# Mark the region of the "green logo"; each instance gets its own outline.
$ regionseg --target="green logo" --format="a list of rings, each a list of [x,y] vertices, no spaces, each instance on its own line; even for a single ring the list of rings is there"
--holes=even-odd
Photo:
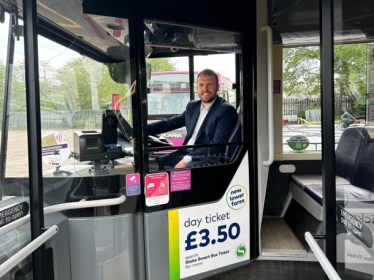
[[[245,255],[247,250],[245,245],[241,244],[237,247],[236,252],[236,256],[237,258],[241,258]]]

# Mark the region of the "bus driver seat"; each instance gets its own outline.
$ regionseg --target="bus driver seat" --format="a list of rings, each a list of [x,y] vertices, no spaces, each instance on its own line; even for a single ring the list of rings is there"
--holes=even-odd
[[[229,138],[228,143],[242,142],[241,141],[241,129],[240,110],[240,105],[237,109],[238,119],[236,124]],[[235,145],[228,145],[226,148],[225,157],[224,162],[227,163],[231,162],[237,153],[239,147]]]

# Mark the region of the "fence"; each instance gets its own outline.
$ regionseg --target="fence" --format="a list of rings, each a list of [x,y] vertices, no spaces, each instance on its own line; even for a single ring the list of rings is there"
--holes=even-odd
[[[80,128],[88,129],[91,128],[95,128],[100,129],[102,121],[102,110],[80,110],[71,112],[69,111],[52,111],[48,112],[44,111],[41,112],[41,129],[59,129]],[[27,119],[26,112],[12,112],[8,114],[9,128],[14,130],[19,129],[23,130],[27,128]],[[0,111],[0,127],[2,124],[3,115]],[[126,117],[127,111],[126,110],[121,109],[121,113]]]
[[[296,115],[301,118],[306,118],[305,111],[313,110],[320,108],[321,100],[320,98],[316,99],[305,99],[283,98],[283,115]],[[342,99],[338,98],[335,98],[335,115],[340,118],[343,113],[347,111],[354,116],[358,116],[358,109],[354,107],[357,98],[353,98],[343,97]]]

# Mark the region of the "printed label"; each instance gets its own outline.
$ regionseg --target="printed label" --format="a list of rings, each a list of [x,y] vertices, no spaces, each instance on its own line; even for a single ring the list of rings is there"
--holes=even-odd
[[[146,175],[145,180],[146,205],[150,207],[151,206],[160,205],[165,204],[169,202],[169,181],[168,174],[166,173],[156,173],[154,174],[150,174]]]
[[[288,141],[288,144],[290,148],[296,151],[301,151],[307,149],[309,145],[309,141],[307,137],[300,135],[299,135],[291,137]]]
[[[119,94],[112,94],[112,109],[115,110],[119,110],[120,108],[119,102],[116,107],[116,103],[118,102],[119,98]]]
[[[344,225],[347,230],[348,230],[356,237],[365,244],[368,248],[372,248],[373,246],[373,234],[368,226],[364,224],[364,221],[359,219],[356,215],[353,215],[348,212],[343,208],[340,206],[338,206],[337,211],[337,217],[339,222]]]
[[[140,176],[137,172],[136,174],[127,174],[126,177],[126,194],[127,196],[140,195]]]
[[[172,210],[168,212],[169,233],[169,258],[170,280],[175,280],[189,277],[237,263],[249,260],[249,253],[250,249],[249,244],[250,225],[249,212],[249,183],[248,176],[239,176],[248,169],[248,155],[246,155],[227,189],[225,194],[219,201],[214,203],[180,209]]]
[[[173,192],[179,191],[190,190],[191,188],[191,170],[185,170],[181,171],[171,171],[170,175],[171,177],[170,183],[171,185],[170,191]]]
[[[15,221],[27,215],[29,210],[29,204],[26,202],[24,202],[19,204],[13,205],[4,209],[0,209],[0,227],[2,227]]]
[[[67,138],[64,134],[60,133],[61,132],[51,130],[46,132],[42,134],[42,162],[47,165],[51,166],[55,166],[57,167],[63,164],[69,159],[71,151],[70,149],[70,145]]]

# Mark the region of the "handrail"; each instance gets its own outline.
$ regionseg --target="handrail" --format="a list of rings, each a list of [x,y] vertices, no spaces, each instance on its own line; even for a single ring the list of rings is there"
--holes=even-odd
[[[268,79],[268,127],[269,149],[269,156],[268,160],[263,162],[264,166],[269,166],[273,163],[274,159],[274,132],[273,109],[273,46],[272,42],[273,38],[271,26],[265,25],[261,27],[261,30],[267,32],[267,67],[268,75],[267,73]]]
[[[44,208],[44,215],[52,213],[66,210],[77,209],[97,207],[109,206],[121,204],[126,200],[125,196],[121,194],[119,198],[106,199],[87,201],[84,199],[78,202],[75,202],[59,204],[47,207]],[[0,228],[0,236],[30,221],[30,215],[26,215],[26,216]]]
[[[24,259],[32,253],[48,240],[58,232],[58,225],[54,225],[51,227],[34,240],[32,241],[26,246],[6,261],[2,264],[0,266],[0,278],[3,276]]]
[[[337,273],[317,243],[313,237],[310,233],[311,232],[306,232],[305,234],[305,238],[308,244],[312,250],[314,254],[324,270],[329,279],[334,280],[341,280],[340,276]]]

